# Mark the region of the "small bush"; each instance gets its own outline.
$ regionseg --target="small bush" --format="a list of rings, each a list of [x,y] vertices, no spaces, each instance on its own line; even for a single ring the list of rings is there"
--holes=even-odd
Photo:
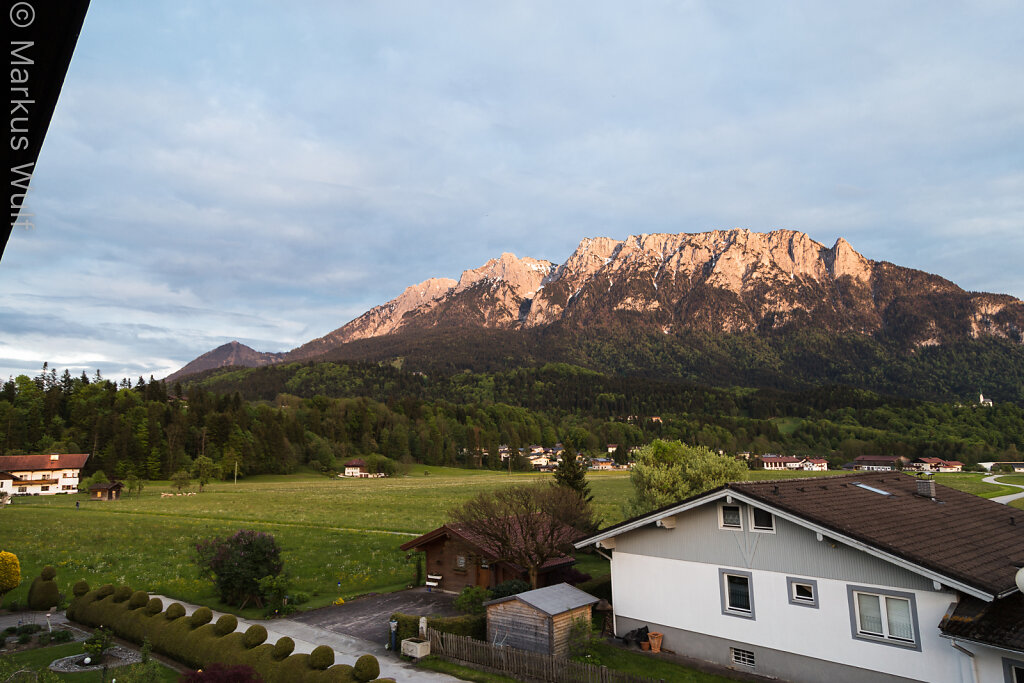
[[[74,637],[71,631],[64,629],[53,631],[51,634],[52,641],[56,643],[63,643],[70,642]]]
[[[15,554],[4,551],[0,551],[0,597],[17,587],[21,580],[21,573],[19,560]]]
[[[245,647],[251,649],[256,647],[265,642],[268,636],[266,628],[258,624],[254,624],[247,629],[244,635],[244,643]],[[294,641],[291,646],[294,650]]]
[[[189,618],[189,623],[192,628],[197,628],[209,623],[212,619],[212,611],[207,607],[199,607]]]
[[[24,624],[24,625],[17,627],[15,632],[19,635],[26,634],[33,634],[42,631],[43,627],[38,624]]]
[[[113,593],[113,598],[115,602],[124,602],[130,599],[133,593],[132,589],[128,586],[122,585],[116,587]]]
[[[528,582],[518,579],[513,579],[501,583],[495,586],[491,591],[492,595],[492,599],[498,599],[514,595],[531,590],[531,586]]]
[[[17,626],[10,626],[6,628],[5,628],[3,632],[3,634],[8,635],[12,635],[16,634],[17,630]]]
[[[163,609],[162,601],[158,598],[152,598],[147,601],[145,612],[150,616],[154,616],[160,613]]]
[[[294,650],[295,646],[294,640],[286,636],[279,639],[273,647],[272,654],[272,659],[279,661],[284,659],[291,655]],[[247,647],[248,645],[248,641],[246,641]]]
[[[52,634],[48,632],[44,632],[39,634],[37,641],[39,646],[45,646],[49,645],[52,637]]]
[[[300,591],[295,593],[292,597],[292,601],[297,605],[305,604],[309,601],[310,597],[308,593],[302,592]]]
[[[132,609],[138,609],[146,606],[149,601],[149,595],[143,591],[135,591],[131,596],[129,600],[129,607]]]
[[[74,584],[73,589],[73,595],[77,597],[85,596],[84,595],[90,591],[90,587],[87,581],[83,580],[79,580]]]
[[[167,609],[165,615],[168,620],[174,620],[185,616],[185,608],[179,603],[172,603]]]
[[[325,645],[317,646],[310,654],[309,659],[309,664],[310,668],[318,670],[325,670],[334,664],[335,654],[332,648]]]
[[[56,571],[54,567],[50,565],[46,565],[42,570],[40,576],[44,581],[52,581],[56,576]]]
[[[353,675],[356,680],[360,682],[368,682],[378,678],[380,671],[379,663],[377,659],[371,655],[362,655],[357,660],[353,669]]]
[[[492,596],[491,591],[479,586],[466,586],[456,598],[454,602],[456,609],[469,614],[483,614],[485,610],[483,606],[483,602],[490,600]]]
[[[471,637],[480,640],[486,640],[486,615],[466,615],[455,617],[428,617],[427,623],[429,627],[440,632]],[[393,613],[391,618],[398,621],[398,639],[401,640],[418,636],[419,616],[399,613]]]
[[[232,633],[236,630],[238,623],[237,618],[233,615],[225,614],[218,619],[215,625],[215,631],[218,635],[223,636]]]
[[[32,634],[25,633],[18,636],[17,641],[18,644],[25,644],[30,643],[33,637]]]

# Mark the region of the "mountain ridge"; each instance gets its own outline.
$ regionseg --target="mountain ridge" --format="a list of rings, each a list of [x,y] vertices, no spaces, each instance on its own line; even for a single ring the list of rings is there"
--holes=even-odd
[[[841,236],[830,248],[795,230],[776,230],[764,233],[735,229],[693,233],[663,233],[632,235],[622,240],[605,237],[584,238],[563,264],[505,253],[477,268],[464,270],[459,279],[433,278],[405,289],[398,297],[369,311],[331,332],[283,354],[221,353],[216,360],[223,366],[314,360],[350,343],[395,336],[408,338],[433,329],[560,330],[628,329],[680,336],[697,332],[707,334],[765,334],[784,329],[814,328],[837,334],[859,334],[886,339],[909,350],[967,339],[997,338],[1024,345],[1024,303],[1008,295],[968,292],[940,276],[863,257]],[[206,368],[215,360],[208,352],[169,377],[176,379],[199,370],[193,364],[205,358]]]

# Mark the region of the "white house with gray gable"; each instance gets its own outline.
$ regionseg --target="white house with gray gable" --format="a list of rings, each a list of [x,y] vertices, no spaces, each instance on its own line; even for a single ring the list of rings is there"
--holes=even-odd
[[[603,530],[577,543],[578,548],[592,544],[610,557],[615,630],[618,636],[643,625],[664,634],[663,647],[683,655],[790,681],[842,683],[926,681],[930,683],[1022,683],[1024,679],[1024,601],[1013,579],[1024,562],[1024,512],[901,474],[879,472],[824,478],[735,483]]]

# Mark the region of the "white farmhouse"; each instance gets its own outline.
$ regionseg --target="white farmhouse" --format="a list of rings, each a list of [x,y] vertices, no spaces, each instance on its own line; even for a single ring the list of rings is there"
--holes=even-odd
[[[831,478],[733,483],[600,531],[575,545],[593,545],[610,554],[615,632],[619,636],[641,625],[664,634],[663,647],[685,656],[799,683],[842,683],[926,681],[930,683],[1018,683],[1024,679],[1024,599],[1014,580],[1019,567],[1024,566],[1024,514],[1019,510],[896,472],[861,473]]]
[[[9,476],[0,476],[0,490],[11,495],[49,495],[75,493],[78,487],[80,472],[88,458],[89,454],[38,454],[34,455],[0,456],[0,472]]]

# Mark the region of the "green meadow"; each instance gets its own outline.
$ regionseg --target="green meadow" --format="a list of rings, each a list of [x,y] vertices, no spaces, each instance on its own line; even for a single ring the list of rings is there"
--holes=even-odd
[[[306,607],[324,606],[338,598],[405,588],[414,578],[414,561],[398,549],[401,543],[445,523],[449,509],[482,491],[505,485],[552,480],[551,474],[514,473],[417,466],[406,476],[384,479],[333,479],[311,474],[251,477],[236,483],[220,482],[207,485],[204,491],[193,496],[160,497],[173,490],[167,482],[150,482],[141,495],[112,502],[90,502],[84,495],[20,497],[0,512],[0,548],[18,554],[22,568],[23,583],[4,598],[4,605],[25,603],[29,583],[47,563],[55,566],[61,591],[68,596],[73,582],[84,578],[93,586],[106,583],[123,584],[238,614],[218,601],[211,582],[200,577],[193,562],[193,546],[202,539],[250,528],[272,533],[280,545],[293,592],[305,592],[311,597]],[[588,475],[598,516],[606,526],[623,520],[621,507],[632,491],[627,472],[595,472]],[[980,482],[981,475],[939,475],[939,482],[980,495],[999,495],[1005,488]],[[606,570],[607,564],[588,556],[580,568],[594,575]],[[751,479],[779,478],[778,473],[750,472]],[[239,614],[258,617],[259,609],[247,609]],[[796,472],[789,476],[834,474]]]

